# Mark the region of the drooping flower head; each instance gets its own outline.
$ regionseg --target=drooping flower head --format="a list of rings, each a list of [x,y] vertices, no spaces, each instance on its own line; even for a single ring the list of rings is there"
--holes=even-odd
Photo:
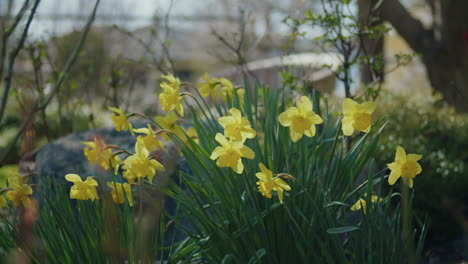
[[[286,127],[290,127],[290,136],[294,143],[299,140],[305,135],[309,137],[315,136],[316,130],[315,125],[323,122],[323,119],[315,113],[312,109],[312,102],[306,96],[302,96],[299,102],[297,102],[297,107],[291,107],[284,112],[279,115],[279,121],[281,125]]]
[[[113,154],[111,159],[110,160],[111,166],[114,170],[115,174],[117,174],[121,165],[123,164],[123,162],[117,154]]]
[[[262,195],[270,199],[272,196],[271,192],[276,191],[279,199],[282,204],[283,202],[283,191],[288,191],[292,189],[288,184],[278,177],[273,178],[273,173],[265,167],[263,163],[260,163],[259,165],[261,172],[256,173],[256,177],[260,180],[257,183],[259,191],[263,194]]]
[[[161,77],[167,80],[170,83],[164,82],[162,82],[176,89],[179,89],[181,85],[181,83],[180,79],[176,77],[171,74],[166,74],[168,75],[162,75]]]
[[[212,98],[216,100],[218,97],[218,95],[219,83],[217,78],[210,78],[208,74],[204,74],[202,78],[203,82],[198,82],[199,90],[200,94],[204,97],[212,96]]]
[[[366,214],[367,207],[366,200],[365,198],[361,198],[349,209],[352,211],[364,210],[363,211],[363,213]],[[372,195],[370,201],[374,204],[382,201],[382,198],[379,197],[375,195]],[[363,195],[366,197],[367,195],[368,194]],[[372,207],[369,208],[372,209]]]
[[[147,178],[151,184],[153,179],[157,171],[164,171],[165,169],[163,165],[157,161],[149,157],[149,152],[140,141],[137,141],[135,145],[135,154],[131,155],[125,159],[124,164],[122,168],[124,169],[123,176],[130,183],[134,183],[137,178]]]
[[[25,184],[11,184],[11,188],[13,189],[6,192],[6,197],[12,202],[14,206],[20,206],[21,204],[25,207],[29,207],[31,203],[31,199],[30,196],[33,192],[31,187],[29,185]]]
[[[342,108],[344,116],[342,120],[342,130],[345,136],[350,136],[354,133],[354,129],[367,133],[370,131],[372,120],[371,115],[374,111],[376,107],[375,102],[370,102],[370,101],[360,104],[356,102],[349,98],[344,98]]]
[[[245,90],[244,88],[239,88],[235,89],[232,83],[232,82],[225,78],[219,78],[218,80],[221,86],[220,87],[220,91],[221,97],[224,102],[228,102],[228,96],[232,102],[235,98],[235,94],[237,94],[241,106],[242,106],[244,102]]]
[[[178,123],[179,118],[175,112],[171,111],[166,114],[166,116],[156,116],[155,119],[156,123],[164,129],[166,129],[178,135],[181,133],[182,129],[180,125]],[[165,134],[164,133],[163,138],[167,141],[171,139]]]
[[[157,136],[151,125],[147,124],[147,128],[144,128],[134,129],[134,132],[144,134],[147,136],[139,136],[137,137],[137,141],[141,141],[147,150],[148,149],[150,152],[159,149],[165,150],[164,144],[158,139],[156,138]]]
[[[107,170],[109,169],[109,163],[112,158],[112,152],[111,150],[107,148],[107,144],[101,139],[96,138],[95,136],[94,141],[82,142],[81,143],[89,147],[84,148],[84,154],[87,158],[90,164],[92,165],[96,164]]]
[[[130,206],[133,206],[134,204],[133,196],[132,192],[131,185],[127,183],[123,183],[109,182],[106,184],[112,189],[111,191],[111,195],[114,202],[118,204],[123,204],[125,201],[126,197],[128,201]]]
[[[116,131],[125,131],[130,130],[131,135],[134,135],[133,130],[132,124],[129,122],[127,117],[123,111],[120,107],[118,108],[108,106],[108,109],[114,112],[115,113],[111,114],[111,118],[114,124]]]
[[[179,79],[171,75],[163,75],[162,77],[167,79],[170,83],[162,82],[160,86],[163,90],[163,91],[159,96],[160,103],[164,111],[170,111],[175,109],[180,116],[184,115],[183,105],[181,103],[182,97],[180,94],[180,86],[181,84]]]
[[[232,108],[228,111],[232,116],[225,116],[218,118],[218,121],[224,129],[225,136],[232,140],[244,142],[247,138],[255,138],[256,133],[251,127],[250,123],[246,117],[242,117],[241,113],[237,108]]]
[[[223,134],[217,133],[214,139],[222,145],[217,147],[216,147],[212,153],[210,157],[213,161],[217,159],[216,163],[218,167],[229,167],[233,169],[236,173],[240,174],[244,171],[244,166],[241,160],[242,157],[252,159],[256,156],[253,150],[246,146],[240,141],[229,141]]]
[[[81,177],[79,175],[75,174],[67,174],[65,177],[67,181],[73,182],[75,184],[71,187],[70,192],[70,198],[72,199],[85,200],[90,200],[99,199],[97,192],[96,186],[98,186],[98,182],[92,178],[91,177],[87,177],[85,181],[82,181]]]
[[[395,161],[391,163],[387,164],[388,167],[391,171],[388,180],[389,184],[392,185],[401,177],[406,185],[410,188],[414,187],[413,186],[413,180],[416,176],[422,172],[422,168],[417,161],[421,159],[423,155],[415,154],[409,154],[407,155],[405,151],[402,147],[398,146],[396,150]]]

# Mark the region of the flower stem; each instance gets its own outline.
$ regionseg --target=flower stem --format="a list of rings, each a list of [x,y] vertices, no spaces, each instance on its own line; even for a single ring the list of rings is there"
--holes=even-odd
[[[414,241],[413,236],[411,231],[412,229],[412,221],[411,217],[412,211],[410,200],[410,190],[408,186],[401,180],[402,201],[401,205],[402,211],[401,218],[402,216],[402,237],[403,243],[408,259],[409,264],[417,264],[417,258],[415,250]]]

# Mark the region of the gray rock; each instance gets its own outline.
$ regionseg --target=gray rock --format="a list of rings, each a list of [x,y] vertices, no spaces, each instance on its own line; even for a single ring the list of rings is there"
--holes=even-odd
[[[61,180],[65,181],[64,177],[66,174],[73,173],[77,174],[84,178],[88,176],[94,176],[107,178],[110,177],[108,172],[97,166],[90,165],[84,154],[83,150],[86,146],[80,142],[87,141],[92,141],[96,137],[104,139],[106,143],[120,146],[132,152],[135,141],[135,137],[126,132],[118,132],[113,129],[107,128],[81,132],[69,135],[52,142],[42,147],[37,153],[35,163],[36,170],[39,175],[37,181],[40,184],[44,178],[48,177],[55,180]]]
[[[35,160],[35,169],[38,174],[33,181],[38,184],[44,187],[49,179],[56,183],[63,184],[69,189],[72,184],[68,182],[64,178],[66,174],[70,173],[79,174],[83,180],[89,176],[96,176],[100,185],[106,190],[108,189],[105,182],[112,181],[112,177],[110,173],[99,166],[90,165],[84,154],[83,150],[86,146],[80,142],[87,141],[92,141],[96,137],[104,139],[106,143],[119,146],[133,153],[136,137],[127,132],[118,132],[111,128],[103,128],[75,133],[59,139],[44,146],[37,152]],[[135,203],[141,202],[145,209],[145,213],[151,221],[152,225],[149,229],[157,230],[158,226],[155,220],[159,219],[160,211],[164,208],[170,215],[176,212],[176,202],[169,199],[162,192],[151,189],[152,188],[134,186],[133,189]],[[179,185],[178,177],[175,177],[176,171],[181,170],[187,173],[191,171],[184,158],[180,156],[179,151],[173,143],[167,143],[165,146],[167,152],[157,153],[161,157],[160,161],[166,168],[166,172],[157,172],[152,184],[165,188],[172,177]],[[185,236],[180,229],[171,225],[167,232],[165,245],[182,240]],[[117,178],[118,182],[124,182],[120,172]],[[137,195],[141,189],[146,194],[142,196]],[[53,190],[49,192],[47,191],[43,194],[48,195],[53,195]],[[122,161],[126,156],[126,154],[121,154]],[[38,196],[38,201],[44,200]],[[144,197],[140,202],[138,197]],[[145,125],[139,125],[138,127],[145,127]],[[167,219],[162,220],[167,222]]]

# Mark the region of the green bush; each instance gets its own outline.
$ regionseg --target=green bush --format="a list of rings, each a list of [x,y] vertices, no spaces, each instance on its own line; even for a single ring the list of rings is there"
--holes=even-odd
[[[387,123],[380,137],[379,146],[377,153],[378,160],[382,166],[394,157],[394,148],[398,145],[404,146],[409,151],[424,155],[421,161],[424,177],[418,177],[415,181],[414,207],[420,216],[430,215],[431,221],[429,236],[435,240],[445,240],[461,234],[463,228],[455,219],[453,209],[449,209],[449,204],[453,204],[466,213],[468,209],[461,206],[468,204],[468,193],[466,189],[468,185],[468,114],[457,113],[451,108],[434,97],[424,100],[416,100],[388,93],[384,93],[380,102],[377,111],[379,115],[385,116]]]

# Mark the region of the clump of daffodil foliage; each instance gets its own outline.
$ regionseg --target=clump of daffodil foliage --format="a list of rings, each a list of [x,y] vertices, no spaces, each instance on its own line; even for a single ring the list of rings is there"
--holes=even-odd
[[[64,174],[65,179],[74,185],[60,195],[60,199],[46,198],[45,209],[52,214],[41,214],[45,222],[38,224],[38,233],[48,248],[57,249],[57,245],[66,244],[60,257],[90,262],[129,261],[148,262],[164,258],[170,262],[195,263],[399,263],[417,261],[424,236],[424,229],[417,238],[411,218],[410,189],[416,191],[419,174],[424,174],[418,162],[423,156],[406,153],[402,146],[394,146],[395,160],[388,163],[388,168],[377,168],[372,158],[378,146],[379,133],[384,129],[382,120],[373,120],[372,115],[378,105],[371,101],[344,99],[341,108],[330,112],[317,95],[284,87],[280,89],[260,86],[237,87],[225,78],[211,78],[206,74],[198,85],[187,84],[171,74],[163,76],[159,101],[163,114],[152,118],[136,113],[125,113],[117,106],[109,107],[116,131],[128,131],[136,137],[134,150],[127,150],[96,139],[83,143],[83,153],[91,164],[100,166],[114,177],[111,183],[90,175]],[[164,189],[156,179],[169,165],[155,153],[168,151],[164,144],[174,144],[190,168],[190,172],[179,171],[175,180]],[[144,215],[144,201],[162,202],[160,197],[143,192],[147,189],[162,191],[177,204],[176,212],[169,215],[159,207],[158,214],[150,214],[150,222],[159,224],[155,230],[145,226]],[[27,206],[32,192],[30,186],[22,184],[9,187],[6,197],[16,206]],[[179,241],[173,238],[168,241],[164,234],[168,228],[184,231],[186,239]],[[401,178],[403,194],[381,191]],[[130,122],[133,116],[145,117],[149,124],[135,128]],[[62,199],[74,200],[79,207],[75,213],[69,203],[57,201]],[[58,235],[46,233],[58,219]],[[71,249],[78,244],[83,244],[75,255]],[[76,223],[81,229],[75,230],[69,223]],[[157,232],[158,236],[150,235],[147,230]],[[59,258],[48,254],[53,261]],[[402,213],[400,217],[400,196]],[[121,180],[116,177],[121,172]],[[55,216],[59,211],[63,216]]]

